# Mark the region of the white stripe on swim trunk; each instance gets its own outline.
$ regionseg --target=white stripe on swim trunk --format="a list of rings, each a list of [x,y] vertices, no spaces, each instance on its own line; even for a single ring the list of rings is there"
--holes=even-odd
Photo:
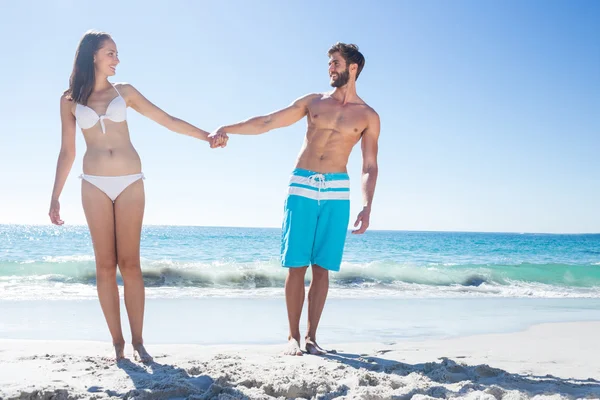
[[[319,201],[320,200],[349,200],[350,196],[350,191],[317,191],[309,189],[298,187],[290,186],[288,189],[288,195],[295,195],[308,198]]]
[[[349,179],[344,179],[342,180],[331,180],[327,181],[327,180],[322,181],[321,189],[332,188],[350,188],[350,183]],[[319,183],[313,179],[306,177],[299,176],[295,175],[292,175],[290,181],[292,183],[300,184],[317,188],[319,187]]]

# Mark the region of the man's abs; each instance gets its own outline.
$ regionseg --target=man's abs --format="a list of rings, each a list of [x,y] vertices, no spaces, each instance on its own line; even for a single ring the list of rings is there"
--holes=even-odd
[[[361,136],[348,135],[331,129],[323,130],[316,129],[308,132],[305,141],[298,158],[296,168],[306,169],[312,171],[323,173],[340,172],[346,172],[346,168],[350,154],[354,145],[358,142]]]

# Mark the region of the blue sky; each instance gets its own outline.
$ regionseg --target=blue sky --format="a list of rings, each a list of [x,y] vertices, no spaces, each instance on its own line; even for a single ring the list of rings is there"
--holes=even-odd
[[[357,85],[359,95],[380,113],[382,124],[379,159],[380,173],[371,219],[373,229],[539,232],[600,232],[600,23],[600,1],[383,1],[305,2],[257,1],[90,2],[65,0],[41,2],[3,2],[0,21],[3,55],[0,65],[2,128],[0,139],[0,168],[3,178],[0,200],[0,223],[49,223],[47,214],[60,142],[59,97],[67,84],[77,43],[87,28],[106,30],[114,36],[122,60],[113,81],[130,83],[165,111],[210,131],[221,125],[279,109],[304,94],[329,90],[326,51],[336,40],[358,44],[367,61]],[[146,182],[146,224],[280,227],[286,185],[303,140],[306,123],[254,137],[232,136],[227,149],[210,150],[205,143],[173,133],[129,110],[131,138],[142,159]],[[78,129],[77,158],[61,199],[62,215],[67,224],[84,224],[78,178],[86,145]],[[360,210],[360,146],[355,147],[348,168],[352,182],[352,220]]]

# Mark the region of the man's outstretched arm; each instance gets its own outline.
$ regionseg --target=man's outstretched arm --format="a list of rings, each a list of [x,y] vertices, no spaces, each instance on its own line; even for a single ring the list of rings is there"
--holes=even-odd
[[[287,107],[264,116],[259,116],[251,118],[245,121],[230,125],[220,127],[216,133],[219,134],[246,134],[248,135],[265,133],[271,130],[288,126],[298,121],[307,115],[309,102],[319,95],[313,94],[309,94],[296,100]]]
[[[378,165],[377,161],[378,147],[378,142],[380,131],[380,120],[378,114],[373,112],[367,128],[363,133],[361,145],[363,158],[362,179],[363,209],[359,214],[354,225],[356,227],[361,226],[352,233],[359,234],[365,233],[370,223],[370,215],[378,173]]]

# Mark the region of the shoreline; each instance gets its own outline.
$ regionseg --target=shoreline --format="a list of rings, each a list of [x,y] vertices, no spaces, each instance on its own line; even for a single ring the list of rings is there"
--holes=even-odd
[[[319,325],[319,338],[324,343],[364,343],[373,342],[434,340],[483,334],[518,332],[533,325],[544,323],[600,321],[600,299],[522,299],[500,298],[432,299],[377,299],[333,298],[328,300]],[[246,345],[255,344],[266,345],[277,344],[287,337],[287,316],[284,298],[193,298],[189,299],[146,299],[145,338],[147,344],[188,344],[211,345],[222,343]],[[98,299],[87,300],[19,301],[0,301],[0,338],[10,339],[83,340],[103,341],[110,338]],[[129,336],[129,327],[123,301],[121,307],[122,325],[126,340]],[[307,304],[305,304],[301,320],[301,332],[306,329]]]
[[[330,399],[338,398],[407,399],[419,394],[438,398],[459,397],[494,399],[522,399],[542,395],[555,396],[549,398],[600,398],[600,360],[591,349],[595,348],[600,322],[537,324],[521,332],[467,336],[438,340],[335,344],[338,353],[321,357],[313,356],[291,357],[280,355],[285,345],[218,345],[168,344],[147,346],[156,362],[146,366],[129,360],[117,364],[109,358],[111,347],[109,342],[20,340],[0,339],[0,398],[39,398],[51,394],[69,398],[79,396],[86,398],[186,398],[267,399],[296,397]],[[132,354],[128,345],[126,355]]]

